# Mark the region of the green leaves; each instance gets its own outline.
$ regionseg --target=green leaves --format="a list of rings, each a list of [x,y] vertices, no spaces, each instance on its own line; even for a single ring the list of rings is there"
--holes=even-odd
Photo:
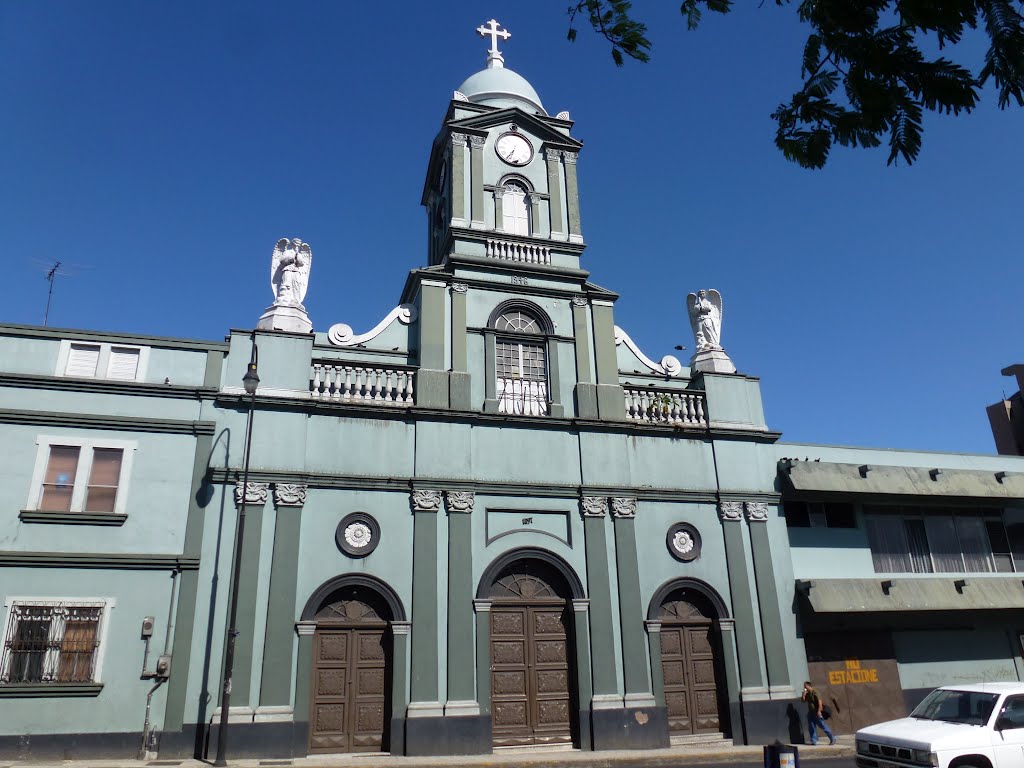
[[[811,27],[801,58],[801,87],[771,114],[777,125],[775,142],[786,158],[807,168],[823,168],[834,145],[877,148],[888,135],[888,164],[913,163],[921,153],[924,110],[955,115],[975,109],[979,88],[991,79],[996,87],[1001,109],[1013,102],[1024,107],[1024,19],[1013,0],[799,0],[795,13]],[[584,12],[592,27],[611,43],[613,60],[620,67],[626,57],[647,62],[651,48],[645,25],[631,18],[631,4],[622,0],[584,0],[569,8],[570,22],[569,40],[575,40],[575,16]],[[945,57],[927,58],[920,47],[931,38],[942,49],[958,45],[966,28],[975,28],[982,22],[991,43],[977,77],[969,68]],[[729,13],[733,0],[683,0],[680,10],[690,31],[698,27],[703,11]],[[774,0],[777,6],[789,6],[792,0]]]

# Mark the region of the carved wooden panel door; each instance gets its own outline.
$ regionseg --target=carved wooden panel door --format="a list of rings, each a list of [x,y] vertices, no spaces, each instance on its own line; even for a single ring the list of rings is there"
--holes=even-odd
[[[722,730],[719,709],[719,696],[717,676],[717,663],[711,621],[680,623],[663,623],[661,633],[662,670],[670,733],[680,735],[718,732]]]
[[[506,605],[496,602],[491,611],[492,691],[493,738],[495,746],[559,743],[572,743],[571,721],[573,710],[570,681],[570,656],[567,609],[564,600],[545,605]]]
[[[314,664],[312,689],[310,753],[341,752],[376,752],[382,749],[387,709],[387,665],[389,653],[385,626],[373,627],[326,629],[317,628],[314,638]]]

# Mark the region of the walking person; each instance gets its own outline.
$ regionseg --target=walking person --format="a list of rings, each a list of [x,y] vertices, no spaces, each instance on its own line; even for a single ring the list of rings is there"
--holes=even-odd
[[[820,695],[808,680],[803,685],[801,700],[807,704],[807,722],[811,746],[817,744],[817,727],[821,728],[829,739],[829,744],[834,745],[836,740],[834,735],[823,718],[823,702]]]

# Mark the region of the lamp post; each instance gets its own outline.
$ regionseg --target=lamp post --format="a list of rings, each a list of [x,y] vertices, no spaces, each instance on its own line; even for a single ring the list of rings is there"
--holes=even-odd
[[[242,545],[243,541],[251,446],[252,430],[256,392],[259,382],[257,371],[258,353],[254,331],[252,337],[252,349],[247,371],[242,380],[245,391],[250,397],[245,442],[242,487],[234,545],[234,561],[229,602],[229,614],[226,653],[224,663],[220,719],[217,752],[214,766],[223,767],[227,765],[226,758],[227,738],[235,646],[238,633],[236,626],[241,564]]]

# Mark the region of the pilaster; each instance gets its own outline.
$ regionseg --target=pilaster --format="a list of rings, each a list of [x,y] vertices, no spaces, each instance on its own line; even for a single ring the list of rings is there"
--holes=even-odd
[[[577,417],[587,419],[599,419],[597,393],[593,375],[593,364],[591,351],[589,317],[589,301],[585,295],[573,296],[571,301],[577,381],[575,389]]]
[[[296,663],[295,704],[294,702],[293,754],[304,754],[308,751],[309,741],[309,725],[311,717],[310,711],[314,645],[316,625],[314,621],[299,621],[294,624],[298,645]]]
[[[499,405],[496,392],[496,335],[493,329],[485,329],[483,334],[484,342],[485,380],[484,384],[485,392],[485,399],[483,409],[485,413],[497,413]]]
[[[592,747],[590,703],[593,695],[592,669],[590,652],[589,615],[590,599],[574,599],[572,602],[573,612],[577,676],[577,686],[579,706],[579,721],[580,747],[581,751],[590,751]]]
[[[448,665],[447,702],[445,706],[445,716],[480,715],[480,708],[476,696],[475,667],[465,662],[474,656],[474,619],[467,609],[473,599],[471,520],[475,499],[474,492],[446,491],[445,496],[449,532],[448,553]]]
[[[642,631],[643,619],[635,529],[637,502],[636,498],[614,497],[611,501],[615,541],[620,627],[625,696],[624,700],[626,707],[649,707],[655,704],[648,676],[645,644]]]
[[[453,410],[470,410],[472,401],[468,368],[467,337],[466,329],[467,321],[467,300],[468,284],[455,282],[450,285],[451,301],[451,366],[449,404]]]
[[[558,341],[554,339],[548,339],[546,350],[548,367],[549,383],[548,397],[550,401],[549,406],[549,415],[558,419],[564,416],[564,408],[560,399],[561,384],[559,376],[559,368]]]
[[[254,707],[256,703],[251,695],[251,681],[254,661],[253,654],[258,601],[257,590],[260,577],[259,566],[262,534],[263,512],[268,496],[269,484],[250,482],[246,486],[244,495],[241,485],[236,485],[234,492],[235,503],[238,510],[238,525],[245,517],[245,527],[240,554],[241,564],[237,588],[238,600],[234,665],[231,682],[232,699],[238,707]]]
[[[741,687],[738,662],[735,623],[733,619],[720,619],[714,623],[719,633],[723,655],[723,670],[725,679],[733,742],[747,744],[741,702]]]
[[[471,229],[485,229],[485,223],[483,177],[483,150],[486,138],[482,136],[469,135],[471,158],[470,178],[471,188],[471,212],[472,218],[470,224]]]
[[[441,503],[441,492],[436,490],[414,490],[411,495],[411,503],[414,519],[412,615],[415,621],[411,638],[411,701],[408,708],[408,718],[441,716],[444,711],[439,699],[437,540],[437,516]]]
[[[406,671],[409,663],[409,638],[412,624],[407,621],[393,621],[390,625],[392,632],[392,704],[390,738],[390,754],[395,755],[405,754],[405,730],[404,726],[406,710],[408,703],[408,683]]]
[[[451,196],[452,212],[451,227],[464,227],[468,226],[465,196],[465,159],[467,135],[462,133],[451,133],[452,151]]]
[[[565,151],[563,155],[565,163],[567,210],[568,238],[569,242],[578,243],[583,243],[579,202],[576,165],[578,153]]]
[[[498,186],[493,190],[494,204],[494,231],[499,232],[504,232],[503,213],[503,199],[505,192],[505,186]]]
[[[420,312],[419,317],[420,345],[420,368],[416,376],[416,405],[425,407],[449,408],[449,378],[445,357],[445,344],[446,282],[424,279],[420,283]]]
[[[745,502],[747,522],[748,521],[756,585],[765,653],[770,698],[794,698],[796,693],[791,680],[779,599],[775,567],[773,563],[768,527],[768,504],[764,502]]]
[[[608,512],[608,501],[606,497],[594,497],[584,496],[581,500],[581,513],[583,517],[588,589],[590,600],[590,625],[591,649],[593,656],[593,693],[591,709],[618,708],[623,707],[623,700],[618,691],[615,669],[617,663],[614,640],[614,627],[612,621],[612,598],[607,546],[606,519]]]
[[[262,675],[259,701],[260,707],[290,705],[292,671],[291,662],[294,638],[290,627],[295,615],[301,517],[307,494],[306,485],[280,483],[275,485],[273,495],[276,518],[267,610],[267,619],[262,667]]]
[[[491,600],[473,599],[476,628],[476,693],[482,715],[491,716],[491,663],[490,640],[490,613],[492,605]]]
[[[766,700],[768,696],[762,659],[760,653],[757,632],[758,613],[754,588],[748,568],[744,542],[743,503],[736,501],[726,501],[719,504],[719,513],[723,528],[728,573],[734,611],[737,640],[738,668],[741,686],[740,697],[746,701]]]
[[[664,675],[662,667],[661,650],[661,634],[662,622],[654,620],[644,620],[644,626],[647,634],[652,684],[652,692],[657,706],[665,706],[664,681]]]
[[[626,421],[625,399],[624,391],[618,380],[618,368],[614,340],[613,306],[611,302],[602,300],[591,301],[593,324],[593,334],[597,372],[597,396],[599,416],[604,421]]]
[[[567,236],[562,228],[563,193],[560,167],[562,150],[546,149],[545,153],[548,187],[550,219],[550,237],[554,240],[566,240]]]

